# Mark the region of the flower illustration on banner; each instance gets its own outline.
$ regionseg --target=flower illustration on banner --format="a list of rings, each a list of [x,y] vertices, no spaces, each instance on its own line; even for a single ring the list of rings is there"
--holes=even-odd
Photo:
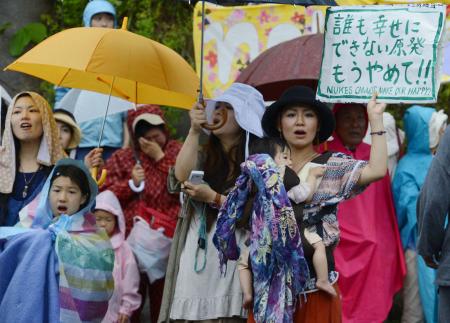
[[[291,17],[291,21],[295,23],[304,24],[305,22],[305,16],[302,14],[297,13],[299,12],[295,12],[293,16]]]
[[[217,62],[217,54],[215,52],[211,51],[209,51],[207,56],[204,59],[209,62],[209,66],[210,68],[214,68],[216,66]]]
[[[208,75],[208,80],[211,82],[215,82],[217,78],[217,74],[216,74],[212,72]]]
[[[245,18],[245,13],[244,11],[240,9],[237,9],[233,11],[232,12],[226,20],[227,25],[230,26],[231,26],[241,21]]]
[[[265,30],[265,36],[269,36],[269,35],[272,30],[272,28],[268,28],[266,29]]]
[[[266,10],[262,10],[262,11],[258,18],[260,23],[261,24],[268,23],[271,17],[270,16],[267,12]]]

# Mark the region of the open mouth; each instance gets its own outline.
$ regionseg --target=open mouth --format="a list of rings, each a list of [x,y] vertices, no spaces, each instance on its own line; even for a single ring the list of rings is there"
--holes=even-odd
[[[20,123],[20,128],[26,130],[32,129],[30,128],[32,127],[30,123],[22,123],[21,125]]]
[[[293,133],[297,136],[305,136],[306,134],[306,132],[302,130],[298,130]]]
[[[221,118],[219,117],[214,117],[213,120],[213,124],[216,124],[221,122]]]
[[[58,212],[64,214],[62,213],[66,213],[68,208],[65,206],[58,206],[57,209]]]

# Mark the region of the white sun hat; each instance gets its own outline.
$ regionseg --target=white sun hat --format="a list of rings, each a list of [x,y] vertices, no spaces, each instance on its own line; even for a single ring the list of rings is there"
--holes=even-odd
[[[261,120],[265,110],[265,105],[263,97],[261,93],[253,87],[249,85],[241,83],[233,83],[224,93],[212,99],[207,100],[206,112],[208,123],[212,123],[212,118],[216,103],[219,102],[226,102],[232,106],[235,114],[235,118],[240,127],[246,131],[255,135],[260,138],[264,136],[261,124]]]

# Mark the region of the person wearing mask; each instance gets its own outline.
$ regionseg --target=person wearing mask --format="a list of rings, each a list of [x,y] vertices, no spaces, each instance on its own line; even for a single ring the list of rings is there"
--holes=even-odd
[[[406,153],[399,163],[393,181],[393,193],[400,233],[407,265],[407,274],[404,281],[403,296],[403,307],[402,322],[428,322],[437,322],[437,291],[434,285],[436,274],[434,269],[427,267],[423,259],[417,256],[418,221],[416,211],[416,205],[420,190],[424,183],[426,175],[430,167],[434,153],[445,130],[447,115],[442,111],[436,112],[433,108],[417,106],[412,106],[406,110],[403,120],[408,144]]]
[[[47,101],[41,96],[34,92],[21,92],[14,97],[7,111],[5,123],[5,128],[0,149],[0,225],[7,226],[12,226],[19,222],[19,211],[36,197],[40,192],[55,163],[65,155],[60,143],[58,129],[51,109]]]

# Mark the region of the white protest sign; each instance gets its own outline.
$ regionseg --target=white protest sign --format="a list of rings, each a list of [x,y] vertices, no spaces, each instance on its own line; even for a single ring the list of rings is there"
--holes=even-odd
[[[445,5],[414,5],[409,6],[378,6],[332,7],[327,10],[324,48],[320,78],[316,97],[323,102],[367,102],[374,91],[378,92],[379,102],[398,103],[429,103],[436,102],[439,88],[439,70],[442,59],[442,46],[441,42],[445,21]]]

